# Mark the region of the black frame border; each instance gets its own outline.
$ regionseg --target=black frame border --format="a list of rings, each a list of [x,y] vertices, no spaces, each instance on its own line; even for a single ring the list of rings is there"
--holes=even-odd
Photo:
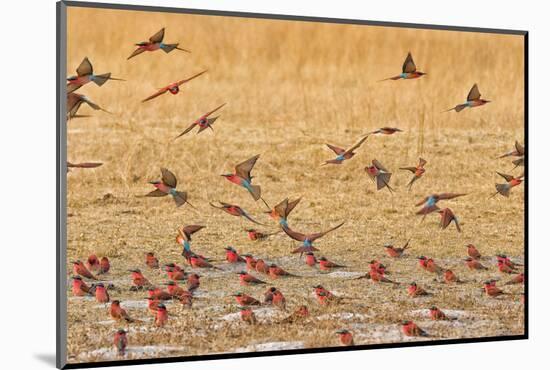
[[[506,341],[529,339],[529,333],[529,271],[528,238],[529,231],[528,214],[529,146],[528,142],[529,104],[528,94],[529,86],[529,53],[528,30],[518,30],[469,27],[381,21],[275,14],[183,8],[73,1],[62,0],[56,3],[56,30],[57,44],[56,127],[57,132],[56,151],[56,174],[57,178],[56,191],[57,202],[56,219],[56,270],[56,367],[60,369],[70,369],[185,362],[272,356],[397,348]],[[65,112],[66,108],[66,99],[62,98],[66,95],[65,76],[66,67],[67,7],[74,7],[173,13],[216,16],[297,21],[405,28],[499,34],[524,36],[524,141],[525,147],[524,236],[524,253],[525,275],[524,293],[526,297],[524,307],[524,335],[497,336],[474,338],[446,339],[427,341],[358,345],[351,347],[330,347],[239,353],[229,353],[171,357],[78,363],[66,363],[67,332],[66,311],[67,307],[66,270],[66,169],[66,145],[67,141]]]

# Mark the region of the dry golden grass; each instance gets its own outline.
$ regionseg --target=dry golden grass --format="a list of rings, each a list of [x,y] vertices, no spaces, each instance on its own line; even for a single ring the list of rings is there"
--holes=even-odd
[[[519,36],[234,18],[71,8],[68,12],[68,75],[72,75],[82,59],[88,55],[97,74],[109,71],[128,82],[109,81],[101,88],[90,84],[78,90],[114,114],[81,110],[93,116],[68,122],[68,160],[105,162],[96,170],[75,170],[68,174],[68,257],[84,259],[91,253],[111,258],[113,268],[108,277],[120,290],[110,294],[121,301],[141,300],[145,293],[130,293],[127,268],[140,267],[153,282],[161,284],[167,277],[143,267],[143,251],[154,251],[163,262],[183,262],[180,247],[174,241],[177,226],[194,223],[208,226],[194,237],[194,251],[222,260],[226,244],[278,263],[303,278],[274,281],[287,298],[291,310],[299,304],[309,304],[313,318],[303,325],[274,324],[283,313],[265,319],[255,329],[239,322],[225,322],[219,318],[238,309],[229,295],[241,289],[259,298],[263,288],[240,288],[236,275],[206,273],[200,289],[204,292],[190,311],[174,305],[168,306],[171,317],[168,329],[154,329],[151,322],[135,325],[129,335],[130,346],[168,345],[180,348],[153,356],[217,353],[264,342],[299,341],[306,347],[337,346],[336,329],[351,327],[358,344],[406,340],[397,333],[399,320],[414,319],[437,338],[467,338],[523,333],[523,309],[515,296],[494,300],[480,295],[481,282],[490,277],[501,277],[490,259],[483,260],[492,270],[477,274],[467,271],[460,260],[465,254],[465,243],[474,243],[486,257],[502,252],[523,261],[524,222],[523,186],[515,187],[510,198],[488,198],[494,191],[495,171],[511,172],[511,161],[494,159],[523,139],[524,106],[523,39]],[[290,251],[298,244],[281,234],[265,242],[250,242],[242,229],[252,224],[208,207],[208,201],[220,200],[241,205],[260,221],[275,226],[246,192],[218,176],[254,154],[262,154],[253,172],[266,200],[273,205],[288,196],[304,198],[289,219],[294,230],[314,232],[346,219],[345,226],[317,242],[322,255],[349,266],[348,271],[366,271],[366,262],[375,257],[388,264],[395,280],[405,283],[415,280],[434,293],[432,297],[414,300],[407,297],[404,286],[395,288],[321,274],[305,267]],[[68,361],[103,360],[105,356],[88,352],[109,346],[117,324],[101,324],[110,317],[95,302],[69,298]],[[435,214],[420,225],[413,204],[433,192],[466,192],[469,196],[446,202],[460,219],[464,231],[459,234],[452,226],[441,232]],[[139,198],[152,189],[147,181],[158,178],[161,166],[172,170],[198,210],[186,206],[177,209],[169,198]],[[348,146],[366,132],[382,126],[397,126],[406,131],[392,136],[371,136],[353,159],[340,166],[319,167],[320,162],[333,156],[324,143]],[[165,42],[178,42],[193,53],[145,53],[127,62],[134,43],[145,39],[166,26]],[[417,267],[416,255],[429,255],[455,271],[469,283],[447,288]],[[394,172],[391,183],[397,190],[393,196],[385,190],[378,192],[362,170],[375,157]],[[227,101],[214,130],[171,140],[200,115]],[[432,323],[411,311],[432,306],[465,311],[466,317],[450,324]],[[314,301],[310,287],[319,282],[342,295],[357,298],[322,310]],[[492,103],[456,114],[440,112],[462,102],[473,82]],[[178,95],[167,94],[147,103],[139,102],[160,87],[205,69],[209,72],[184,86]],[[412,52],[418,69],[429,74],[419,80],[376,82],[399,73],[408,50]],[[386,259],[381,246],[390,241],[401,243],[412,237],[412,249],[407,257],[395,261]],[[428,160],[426,175],[408,192],[405,187],[411,176],[397,167],[416,165],[419,155]],[[350,319],[322,315],[349,311],[366,315]],[[144,308],[129,308],[132,316],[149,317]],[[521,286],[506,290],[521,293]]]

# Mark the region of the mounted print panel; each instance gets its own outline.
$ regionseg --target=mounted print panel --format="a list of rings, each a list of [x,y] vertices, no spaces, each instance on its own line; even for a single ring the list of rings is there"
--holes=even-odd
[[[59,4],[59,240],[58,367],[76,367],[269,355],[526,338],[526,130],[526,32],[251,14],[67,2]]]

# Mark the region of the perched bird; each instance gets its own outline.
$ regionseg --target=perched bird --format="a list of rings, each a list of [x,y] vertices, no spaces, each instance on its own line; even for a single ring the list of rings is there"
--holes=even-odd
[[[173,281],[170,281],[166,283],[167,289],[167,293],[173,298],[178,298],[184,295],[191,294],[193,294],[192,293],[186,290],[179,286],[178,286],[177,282]]]
[[[165,270],[169,279],[173,281],[177,281],[186,280],[187,278],[187,273],[186,275],[183,269],[182,269],[178,266],[172,263],[164,265]]]
[[[148,309],[151,315],[155,316],[157,315],[158,307],[159,303],[160,305],[160,300],[149,297],[147,297],[148,305]]]
[[[413,173],[413,177],[412,178],[408,184],[409,192],[412,188],[412,186],[414,182],[422,177],[425,172],[424,166],[426,165],[427,161],[422,158],[419,158],[419,162],[417,166],[415,167],[401,167],[400,170],[405,170],[409,171]]]
[[[89,162],[75,163],[67,162],[67,172],[71,171],[70,170],[70,168],[96,168],[102,165],[104,163],[96,162]]]
[[[503,273],[511,274],[516,273],[518,271],[508,265],[503,261],[502,260],[498,260],[497,263],[498,270]]]
[[[180,86],[185,83],[186,83],[207,72],[206,70],[205,70],[190,77],[186,79],[184,79],[171,83],[168,85],[158,89],[155,93],[142,100],[142,103],[145,102],[149,101],[168,92],[169,92],[173,95],[177,95],[180,90]]]
[[[189,274],[187,281],[187,288],[189,292],[194,293],[200,286],[200,281],[201,275],[194,273],[193,274]]]
[[[286,310],[286,300],[284,296],[280,290],[276,289],[272,294],[273,294],[272,300],[272,304],[276,307],[283,310]]]
[[[335,268],[344,268],[348,266],[337,264],[328,260],[326,257],[322,256],[323,257],[320,257],[318,261],[319,265],[319,269],[323,271],[330,271]]]
[[[318,261],[317,260],[313,252],[308,252],[306,253],[305,262],[306,264],[311,267],[315,267],[316,266]]]
[[[513,262],[510,258],[505,255],[501,254],[496,255],[498,263],[499,262],[501,262],[510,267],[514,269],[518,268],[520,266],[524,266],[521,264]]]
[[[146,51],[155,51],[161,49],[166,53],[170,53],[171,51],[175,49],[186,52],[190,52],[189,50],[183,49],[178,47],[179,43],[171,44],[163,43],[165,28],[162,29],[150,37],[148,41],[143,41],[136,44],[137,48],[127,59],[128,60]]]
[[[515,142],[514,149],[498,157],[499,159],[511,156],[522,157],[524,156],[524,151],[525,153],[524,147],[516,140]]]
[[[269,266],[268,274],[272,279],[276,279],[280,277],[295,277],[298,275],[291,274],[275,264],[271,263]]]
[[[417,326],[414,322],[410,321],[405,321],[403,322],[402,323],[402,331],[405,336],[412,337],[417,337],[419,336],[426,337],[430,336],[424,330]]]
[[[385,273],[382,271],[375,269],[371,269],[368,274],[368,276],[373,282],[378,283],[388,283],[396,285],[399,285],[400,283],[391,280],[385,277]]]
[[[467,195],[463,193],[441,193],[439,194],[432,194],[427,196],[422,200],[414,206],[423,206],[420,210],[415,213],[418,215],[423,215],[423,221],[426,215],[439,210],[436,204],[441,200],[448,200],[463,196]]]
[[[504,291],[497,287],[496,286],[492,281],[485,281],[484,284],[484,290],[487,296],[492,297],[497,297],[503,295],[509,295],[509,293],[504,292]]]
[[[411,53],[409,52],[403,64],[402,69],[402,73],[396,76],[385,79],[380,81],[392,80],[409,79],[415,79],[427,74],[423,72],[417,71],[416,66],[413,60]]]
[[[316,233],[304,234],[293,230],[286,226],[282,227],[284,232],[291,238],[297,241],[301,241],[303,244],[302,246],[292,251],[293,254],[300,253],[300,258],[303,253],[314,251],[318,250],[313,246],[313,242],[318,239],[331,232],[341,227],[345,223],[343,222],[323,232]]]
[[[371,180],[376,182],[377,186],[377,190],[381,190],[385,187],[387,187],[391,194],[393,192],[393,188],[389,184],[392,173],[387,170],[378,160],[374,159],[372,161],[372,165],[365,167],[365,171]]]
[[[158,269],[159,267],[159,260],[155,256],[153,252],[149,252],[145,253],[145,263],[147,267],[154,269]]]
[[[68,77],[67,92],[68,93],[74,92],[82,86],[92,81],[98,86],[102,86],[106,81],[111,80],[126,81],[118,78],[111,77],[111,73],[107,73],[95,75],[93,72],[93,68],[91,63],[87,57],[85,57],[79,66],[76,71],[78,75]]]
[[[465,262],[467,267],[471,270],[488,270],[488,268],[483,265],[478,261],[477,260],[472,258],[473,257],[466,257],[468,258],[464,259]]]
[[[253,241],[258,241],[265,240],[270,236],[280,233],[282,231],[279,231],[271,233],[266,233],[260,232],[254,229],[244,229],[247,233],[248,238]]]
[[[392,244],[388,244],[384,245],[385,250],[388,255],[393,258],[398,258],[402,256],[405,250],[409,247],[410,239],[407,241],[403,247],[399,248],[394,247]]]
[[[121,321],[123,320],[129,323],[131,323],[135,321],[135,320],[131,318],[128,314],[125,309],[120,306],[120,301],[118,300],[114,300],[111,302],[110,311],[110,315],[113,319],[117,321]]]
[[[222,210],[227,213],[233,216],[242,217],[244,217],[250,221],[256,224],[265,226],[265,225],[255,220],[243,209],[240,206],[226,203],[222,202],[218,202],[222,205],[221,206],[217,206],[211,203],[208,203],[214,208],[216,208]]]
[[[280,323],[293,323],[298,322],[303,320],[309,316],[309,311],[306,305],[300,305],[293,313],[281,321]]]
[[[444,281],[446,284],[461,283],[463,282],[456,276],[452,270],[448,269],[447,268],[444,272]]]
[[[119,356],[124,356],[126,352],[126,349],[128,342],[126,334],[127,334],[125,330],[121,329],[120,329],[115,332],[115,333],[113,341],[113,345]]]
[[[208,262],[204,257],[194,254],[195,253],[191,254],[189,258],[189,262],[193,268],[210,268],[218,270],[222,270]]]
[[[108,258],[109,257],[103,256],[100,261],[100,265],[99,269],[98,274],[105,274],[109,272],[110,268],[110,262]]]
[[[128,271],[131,272],[132,284],[132,290],[136,290],[140,289],[147,288],[152,285],[149,281],[142,273],[139,269],[133,269]]]
[[[468,256],[474,259],[478,260],[482,257],[480,253],[477,249],[473,244],[469,244],[465,247],[467,247],[467,252]]]
[[[148,296],[153,299],[156,300],[163,301],[172,299],[172,294],[159,288],[155,287],[149,287],[148,290]]]
[[[519,284],[523,284],[524,282],[524,273],[519,273],[503,285],[510,285]]]
[[[348,149],[341,148],[330,144],[325,144],[338,156],[334,159],[327,160],[321,165],[334,164],[341,164],[345,160],[351,159],[356,153],[354,151],[357,149],[365,142],[369,135],[365,135],[354,144]]]
[[[178,234],[175,241],[183,246],[183,250],[182,254],[186,259],[189,264],[189,258],[193,253],[191,250],[191,245],[192,235],[205,227],[201,225],[189,225],[185,226],[178,227]]]
[[[251,285],[256,285],[265,284],[267,283],[263,281],[244,271],[242,271],[238,273],[240,282],[240,285],[246,286]]]
[[[435,306],[431,306],[429,310],[431,319],[435,321],[440,320],[455,320],[455,318],[451,318],[447,316],[444,312]]]
[[[445,111],[446,112],[454,110],[454,111],[459,112],[466,108],[472,108],[481,106],[491,101],[482,99],[481,100],[481,95],[478,88],[477,84],[474,84],[467,96],[465,103],[456,105],[456,106]]]
[[[380,134],[387,135],[391,135],[397,132],[404,132],[401,129],[393,127],[384,127],[377,129],[367,134],[368,135],[373,135]]]
[[[504,178],[507,182],[504,184],[495,184],[495,185],[497,192],[491,196],[493,197],[499,193],[502,195],[508,198],[510,194],[510,190],[514,187],[519,185],[523,182],[524,178],[524,173],[520,176],[516,176],[504,174],[497,172],[497,174]]]
[[[354,344],[353,336],[351,332],[349,330],[345,329],[341,329],[336,332],[339,336],[340,343],[344,346],[353,346]]]
[[[201,116],[182,132],[177,136],[176,136],[174,140],[186,134],[192,130],[195,126],[199,126],[197,134],[201,133],[205,129],[209,128],[213,130],[212,126],[219,116],[207,118],[212,114],[222,108],[227,103],[224,103],[213,110]]]
[[[425,290],[417,285],[416,282],[412,282],[407,289],[407,294],[411,297],[427,296],[432,294],[429,293]]]
[[[437,210],[441,217],[440,224],[440,228],[442,229],[446,229],[452,221],[453,223],[454,221],[457,231],[461,233],[461,228],[460,228],[458,219],[454,214],[450,208],[445,208],[443,209]]]
[[[95,297],[97,302],[102,303],[106,303],[110,301],[110,298],[107,290],[103,283],[99,283],[95,285]]]
[[[81,276],[77,275],[72,277],[72,289],[73,295],[78,296],[83,296],[90,295],[90,287],[83,281]]]
[[[168,312],[165,305],[163,303],[159,303],[157,306],[157,310],[154,323],[157,327],[161,327],[165,326],[165,325],[168,320]]]
[[[244,258],[242,258],[234,248],[230,246],[229,246],[225,248],[226,254],[226,258],[227,262],[232,263],[246,262]]]
[[[277,288],[275,287],[271,287],[267,289],[264,294],[264,304],[269,305],[273,303],[273,295],[277,290]]]
[[[301,200],[301,197],[291,201],[287,198],[286,198],[278,204],[271,210],[266,212],[270,217],[276,221],[282,226],[288,227],[288,222],[287,218],[292,211]]]
[[[91,254],[88,258],[85,265],[88,269],[88,270],[97,272],[98,271],[100,267],[100,263],[98,258],[95,254]]]
[[[265,262],[263,259],[257,259],[256,262],[255,266],[255,270],[260,273],[267,274],[269,273],[269,267]]]
[[[243,254],[242,257],[244,257],[247,268],[248,271],[252,271],[255,270],[256,264],[257,262],[255,258],[250,254]]]
[[[439,274],[443,273],[443,269],[431,258],[428,258],[424,256],[421,256],[417,258],[419,261],[419,265],[425,270],[429,272]]]
[[[92,101],[87,97],[87,96],[72,92],[67,94],[67,111],[68,119],[74,118],[78,116],[77,113],[84,102],[93,109],[102,111],[107,113],[111,113],[104,109]]]
[[[241,320],[242,321],[249,324],[253,325],[257,324],[257,320],[255,315],[251,308],[244,306],[246,307],[239,307],[240,312],[239,312]]]
[[[260,155],[256,155],[240,163],[235,166],[235,173],[224,174],[220,175],[224,177],[229,181],[235,184],[245,188],[252,196],[255,201],[262,199],[262,200],[268,209],[269,207],[265,201],[261,196],[261,187],[258,185],[252,185],[252,179],[251,172],[254,166]]]
[[[187,194],[188,193],[176,190],[177,182],[177,178],[172,172],[165,168],[161,168],[161,180],[150,181],[149,183],[153,185],[156,189],[145,195],[148,197],[163,197],[168,195],[172,196],[178,208],[186,203],[195,208],[187,200]]]
[[[94,280],[98,280],[97,279],[86,267],[82,261],[78,260],[70,262],[73,264],[73,270],[74,274],[82,276],[82,277]]]
[[[237,293],[232,295],[240,306],[244,306],[261,305],[260,301],[259,301],[252,297],[246,294],[241,292],[237,292]]]

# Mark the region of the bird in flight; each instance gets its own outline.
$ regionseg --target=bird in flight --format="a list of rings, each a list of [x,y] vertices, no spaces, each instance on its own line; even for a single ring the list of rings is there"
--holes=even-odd
[[[306,234],[295,231],[286,226],[282,227],[284,232],[291,238],[297,241],[301,241],[303,243],[302,246],[292,251],[292,253],[300,253],[300,258],[304,252],[305,253],[319,250],[312,246],[314,241],[337,229],[341,227],[345,222],[342,222],[334,227],[322,232]]]
[[[166,93],[167,92],[169,92],[174,95],[178,93],[180,90],[180,86],[185,83],[190,81],[199,76],[207,72],[207,70],[200,72],[189,78],[174,82],[164,87],[158,89],[158,91],[152,95],[142,100],[142,102],[146,102]]]
[[[155,51],[161,49],[166,53],[170,53],[174,49],[190,53],[190,50],[183,49],[178,47],[179,43],[171,44],[163,43],[165,28],[162,29],[150,37],[148,41],[143,41],[136,44],[137,48],[127,59],[128,60],[146,51]]]
[[[415,79],[420,77],[427,74],[426,73],[418,71],[412,57],[411,53],[409,52],[403,64],[402,69],[402,73],[396,76],[385,79],[380,81],[392,80],[409,79]]]
[[[212,125],[213,125],[215,121],[219,118],[219,115],[211,118],[207,118],[212,114],[223,107],[227,103],[224,103],[213,110],[201,116],[188,127],[184,131],[174,138],[174,140],[186,134],[192,130],[195,126],[199,126],[197,133],[198,134],[207,128],[213,129]]]
[[[524,178],[524,174],[520,174],[522,175],[516,177],[516,176],[505,174],[498,172],[496,173],[506,180],[506,183],[502,184],[495,184],[495,185],[497,192],[490,197],[492,197],[497,196],[495,195],[500,194],[506,197],[509,197],[510,191],[513,187],[520,185],[523,182]]]
[[[67,94],[67,114],[69,119],[77,117],[80,117],[76,114],[84,102],[93,109],[96,110],[100,110],[107,113],[111,113],[104,109],[92,101],[84,95],[72,92]]]
[[[194,208],[187,200],[187,194],[188,193],[176,190],[177,182],[177,178],[172,172],[165,168],[161,168],[161,180],[149,181],[156,189],[145,195],[148,197],[163,197],[168,195],[172,196],[175,202],[177,207],[179,207],[187,203]]]
[[[482,99],[481,100],[481,95],[478,88],[477,84],[474,84],[467,96],[465,103],[459,104],[454,107],[449,109],[444,112],[453,111],[459,112],[466,108],[472,108],[481,106],[491,101]]]
[[[224,174],[220,175],[224,177],[229,181],[237,185],[244,187],[251,195],[255,201],[260,199],[263,201],[267,208],[270,208],[265,201],[261,196],[261,187],[258,185],[252,185],[252,179],[251,172],[256,162],[259,158],[259,155],[256,155],[243,162],[236,165],[235,168],[235,173]]]
[[[110,80],[125,81],[125,80],[117,78],[111,77],[111,73],[107,73],[95,75],[93,72],[93,67],[91,63],[87,57],[85,57],[79,66],[76,71],[78,75],[68,77],[67,92],[68,93],[74,92],[82,86],[92,81],[98,86],[102,86],[106,81]]]
[[[234,205],[222,202],[218,202],[222,205],[221,206],[217,206],[211,203],[208,203],[213,207],[222,210],[227,213],[234,216],[240,217],[244,217],[253,223],[265,226],[267,226],[255,220],[243,209],[239,206],[238,205]]]
[[[401,170],[405,170],[409,171],[413,173],[413,177],[412,178],[408,184],[409,191],[410,191],[414,182],[422,177],[425,172],[424,166],[426,165],[427,161],[422,158],[419,158],[419,162],[417,166],[415,167],[403,167],[399,169]]]
[[[371,180],[375,181],[377,185],[377,190],[381,190],[386,186],[391,193],[393,193],[393,188],[390,187],[389,183],[392,173],[387,170],[378,160],[374,159],[372,161],[372,165],[365,167],[365,171]]]
[[[359,140],[347,150],[330,144],[325,144],[338,156],[334,159],[327,160],[321,165],[334,164],[341,164],[344,160],[351,159],[355,155],[354,151],[357,149],[365,142],[369,135],[366,135]]]

